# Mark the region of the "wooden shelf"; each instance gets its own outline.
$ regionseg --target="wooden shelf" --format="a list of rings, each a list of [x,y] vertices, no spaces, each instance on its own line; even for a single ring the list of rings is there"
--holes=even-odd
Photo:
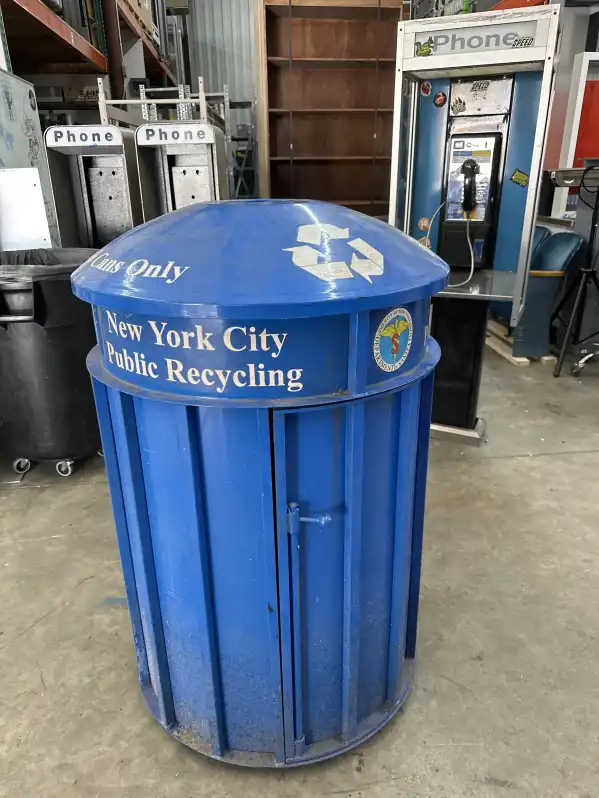
[[[379,4],[377,0],[347,0],[319,2],[319,0],[310,0],[306,2],[294,0],[290,4],[289,0],[266,0],[265,7],[271,15],[296,18],[329,19],[371,19],[379,16],[383,19],[394,18],[405,8],[405,17],[409,19],[410,2],[386,2]]]
[[[374,161],[372,160],[381,161],[391,160],[391,156],[375,155],[377,156],[367,155],[348,155],[344,156],[336,155],[317,155],[313,156],[271,156],[271,161],[289,161],[293,160],[294,162],[307,161]]]
[[[354,107],[350,108],[302,108],[298,109],[276,108],[270,108],[268,113],[276,115],[287,114],[291,113],[295,114],[334,113],[336,114],[341,113],[357,114],[372,113],[393,113],[393,108],[365,108]]]
[[[269,56],[267,61],[271,64],[283,68],[293,68],[294,64],[301,68],[355,68],[360,67],[371,68],[375,68],[377,64],[382,67],[394,66],[395,62],[394,58],[324,58],[308,57],[290,58],[279,56]]]
[[[167,76],[175,86],[177,82],[176,77],[166,62],[161,56],[153,41],[149,36],[129,6],[122,0],[117,0],[118,4],[119,16],[136,36],[142,40],[144,52],[144,59],[147,71],[149,75],[163,74]]]
[[[14,71],[18,74],[57,73],[107,73],[107,59],[91,43],[72,28],[40,0],[0,0],[10,55]]]

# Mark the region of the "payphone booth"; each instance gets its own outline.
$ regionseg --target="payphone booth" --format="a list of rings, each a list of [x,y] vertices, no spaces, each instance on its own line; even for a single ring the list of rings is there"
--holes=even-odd
[[[52,126],[45,131],[45,139],[62,243],[64,247],[95,247],[100,248],[142,222],[139,181],[133,131],[111,125]]]
[[[452,269],[448,287],[433,301],[431,332],[441,345],[442,356],[436,375],[432,430],[435,435],[477,444],[484,439],[485,425],[476,412],[489,304],[503,302],[512,326],[517,326],[523,307],[551,97],[558,26],[558,7],[552,6],[400,22],[398,28],[389,221],[441,256]]]
[[[148,221],[171,211],[180,209],[196,203],[222,200],[229,198],[225,137],[220,129],[204,123],[193,121],[183,123],[163,121],[144,124],[136,130],[136,144],[144,221]]]

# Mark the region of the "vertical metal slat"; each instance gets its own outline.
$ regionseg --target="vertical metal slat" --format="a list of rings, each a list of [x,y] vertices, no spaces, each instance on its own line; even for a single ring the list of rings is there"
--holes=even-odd
[[[361,560],[362,536],[364,436],[365,407],[363,402],[346,404],[345,451],[345,496],[343,638],[342,733],[346,740],[352,739],[358,720],[359,648]],[[351,395],[358,395],[366,389],[369,339],[369,312],[360,312],[350,316],[348,356],[348,390]]]
[[[227,30],[225,54],[225,71],[224,81],[229,87],[230,94],[234,99],[238,97],[237,88],[237,77],[241,70],[241,65],[240,61],[242,54],[240,39],[240,27],[239,23],[244,15],[243,3],[238,0],[229,0],[229,5],[227,17]],[[236,113],[235,118],[235,124],[238,121]],[[237,136],[237,130],[235,127],[235,133]],[[232,78],[231,82],[228,78]]]
[[[196,607],[201,624],[202,639],[202,665],[210,674],[210,679],[203,679],[206,686],[206,711],[212,755],[223,756],[226,750],[226,735],[222,701],[222,688],[216,637],[213,620],[214,616],[214,604],[212,586],[212,580],[204,511],[203,488],[199,458],[200,440],[196,408],[180,406],[178,410],[177,427],[177,437],[180,442],[181,468],[184,473],[191,475],[192,488],[189,499],[197,524],[197,549],[194,553],[200,564],[199,572],[201,577],[200,591],[203,597]]]
[[[122,567],[128,606],[132,627],[140,681],[142,688],[150,688],[150,679],[146,647],[136,586],[134,569],[124,502],[121,486],[119,467],[113,431],[108,395],[108,390],[104,384],[92,378],[92,384],[99,422],[103,452],[116,529],[117,540]]]
[[[351,315],[349,329],[348,362],[348,370],[347,381],[349,393],[354,396],[361,394],[366,390],[367,380],[367,369],[370,357],[368,353],[369,345],[369,323],[370,315],[368,311],[363,311]]]
[[[415,657],[422,555],[426,485],[428,464],[428,454],[434,380],[434,372],[432,372],[421,382],[421,395],[418,425],[418,436],[415,472],[415,492],[413,506],[413,520],[410,571],[406,637],[405,657],[410,659]]]
[[[149,675],[157,703],[157,717],[164,726],[170,726],[175,720],[166,649],[163,632],[153,553],[135,416],[132,397],[124,393],[111,392],[108,397],[112,420],[126,516],[142,626],[146,645]]]
[[[277,548],[279,587],[279,613],[281,664],[283,695],[283,712],[286,755],[288,759],[294,757],[294,687],[291,598],[289,549],[289,538],[287,510],[286,449],[285,433],[286,415],[274,412],[273,417],[273,439],[276,508]]]
[[[273,606],[269,608],[269,639],[273,701],[276,705],[275,710],[277,718],[277,724],[274,743],[276,761],[282,764],[285,760],[285,733],[282,700],[281,671],[280,637],[279,632],[279,611],[281,602],[277,590],[276,537],[276,528],[274,516],[265,514],[265,524],[272,524],[273,537],[270,541],[265,534],[263,547],[264,557],[264,578],[268,586],[268,592],[270,596],[274,596]],[[257,454],[265,463],[262,469],[263,479],[263,496],[270,498],[273,492],[272,476],[273,470],[271,447],[271,433],[269,420],[270,414],[268,410],[258,410],[259,438],[261,447]]]
[[[223,85],[228,84],[232,100],[251,100],[254,90],[253,39],[254,24],[253,20],[254,8],[251,0],[224,0],[220,3],[213,3],[206,0],[190,0],[188,31],[190,61],[195,91],[195,80],[198,75],[204,77],[207,92],[222,92]]]
[[[294,735],[293,747],[294,756],[300,756],[305,751],[305,738],[303,724],[303,678],[302,657],[301,586],[301,570],[300,509],[298,503],[289,503],[287,511],[291,572],[291,593],[293,661],[294,709],[293,717]]]
[[[364,453],[364,425],[365,411],[364,402],[349,403],[346,409],[345,460],[345,505],[343,627],[343,674],[342,697],[342,735],[347,740],[353,739],[358,719],[359,652],[361,559],[362,539],[362,513]]]
[[[406,616],[410,566],[410,539],[408,532],[412,525],[414,486],[415,458],[417,439],[417,429],[414,423],[418,417],[418,409],[420,398],[420,382],[410,386],[397,394],[400,415],[398,449],[396,508],[391,599],[388,676],[387,685],[387,700],[394,705],[400,696],[401,672],[405,652]]]

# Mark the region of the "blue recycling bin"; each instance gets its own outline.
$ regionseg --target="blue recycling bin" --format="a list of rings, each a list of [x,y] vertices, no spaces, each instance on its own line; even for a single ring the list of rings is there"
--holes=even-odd
[[[89,356],[142,692],[153,715],[179,741],[214,758],[245,765],[283,767],[318,761],[343,752],[370,737],[396,714],[409,692],[413,677],[433,370],[441,352],[428,333],[430,296],[446,285],[448,270],[443,261],[389,225],[341,207],[321,202],[272,200],[194,205],[131,230],[88,259],[72,276],[74,294],[93,305],[98,345]]]

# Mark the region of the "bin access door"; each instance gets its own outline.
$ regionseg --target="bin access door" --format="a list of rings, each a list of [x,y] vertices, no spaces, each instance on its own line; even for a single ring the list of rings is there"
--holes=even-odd
[[[375,730],[406,689],[405,649],[410,562],[420,383],[398,392],[323,407],[273,412],[280,618],[286,752],[287,761],[304,757],[307,746],[312,746],[309,757],[331,753],[346,741]]]

